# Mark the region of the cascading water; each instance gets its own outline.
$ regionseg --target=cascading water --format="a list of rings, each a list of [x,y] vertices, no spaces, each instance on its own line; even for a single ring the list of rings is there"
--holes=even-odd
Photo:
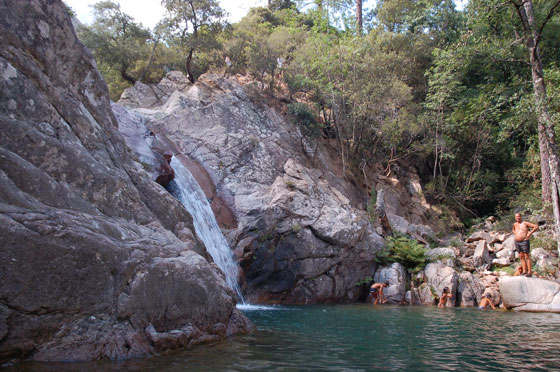
[[[188,169],[182,165],[180,161],[173,157],[170,164],[175,172],[175,177],[168,187],[172,195],[176,197],[188,211],[192,216],[195,229],[198,236],[204,243],[208,252],[212,257],[219,268],[224,272],[227,284],[236,291],[242,303],[245,303],[240,290],[237,280],[238,268],[234,260],[228,244],[217,223],[216,219],[208,201],[203,191]]]

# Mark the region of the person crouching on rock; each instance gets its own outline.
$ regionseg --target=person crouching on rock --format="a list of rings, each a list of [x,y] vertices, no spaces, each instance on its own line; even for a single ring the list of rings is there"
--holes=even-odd
[[[370,288],[370,293],[372,294],[373,300],[373,305],[378,304],[381,300],[381,303],[386,303],[387,301],[383,293],[383,289],[389,285],[389,281],[386,281],[382,283],[374,283]]]
[[[515,245],[516,249],[519,253],[521,263],[522,271],[522,275],[532,276],[532,271],[530,255],[529,256],[530,248],[530,237],[538,228],[538,226],[526,221],[522,221],[521,213],[516,213],[512,231],[514,235],[515,239]],[[530,227],[532,229],[529,231]]]
[[[452,298],[452,295],[448,287],[444,287],[443,291],[438,304],[438,307],[442,308],[446,306],[449,298]]]
[[[481,309],[485,309],[489,304],[494,311],[495,309],[495,307],[491,299],[491,295],[488,293],[484,295],[479,304],[478,308]]]

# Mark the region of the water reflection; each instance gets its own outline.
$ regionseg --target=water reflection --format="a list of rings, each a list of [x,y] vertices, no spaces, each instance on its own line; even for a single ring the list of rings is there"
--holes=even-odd
[[[254,309],[245,312],[258,326],[259,331],[253,334],[228,340],[212,345],[199,346],[187,351],[132,361],[59,365],[36,363],[18,366],[17,371],[55,371],[70,372],[87,370],[118,371],[163,371],[167,372],[202,371],[400,371],[541,371],[560,370],[560,314],[519,313],[470,309],[440,309],[433,307],[402,307],[359,304],[339,306],[272,307],[275,311]]]

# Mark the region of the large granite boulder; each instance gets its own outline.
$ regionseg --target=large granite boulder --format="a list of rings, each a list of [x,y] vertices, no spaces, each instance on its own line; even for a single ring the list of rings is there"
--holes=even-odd
[[[432,289],[428,283],[421,283],[419,286],[410,290],[411,295],[410,298],[410,305],[432,305],[436,304],[437,295],[435,294],[435,290]]]
[[[251,301],[261,303],[297,303],[355,301],[363,297],[362,290],[355,284],[375,273],[375,252],[384,246],[383,239],[375,232],[363,203],[363,191],[339,175],[332,154],[320,145],[316,151],[308,151],[308,144],[291,124],[270,107],[263,104],[261,93],[230,78],[214,75],[204,75],[193,85],[182,83],[179,75],[164,80],[168,94],[158,101],[140,99],[146,87],[140,86],[129,89],[117,105],[126,106],[126,111],[142,116],[149,130],[157,137],[166,139],[177,156],[191,160],[184,162],[203,189],[213,208],[219,198],[220,209],[229,211],[229,225],[216,213],[220,224],[243,270],[245,296]],[[123,110],[116,110],[119,121]]]
[[[484,266],[488,267],[492,263],[492,259],[489,253],[487,243],[484,239],[477,242],[475,251],[472,258],[474,266],[477,267]]]
[[[476,276],[469,272],[461,272],[458,279],[457,296],[457,301],[460,305],[464,307],[477,307],[481,299],[485,289],[484,285]]]
[[[554,258],[551,253],[542,248],[533,248],[531,252],[532,263],[537,267],[543,272],[553,275],[557,273],[558,269],[558,259]]]
[[[174,172],[169,163],[173,153],[171,149],[165,149],[153,132],[149,131],[145,124],[144,118],[123,106],[112,104],[113,109],[115,113],[119,118],[119,131],[123,137],[128,147],[132,149],[146,172],[150,174],[153,180],[165,187],[174,177]]]
[[[393,265],[381,267],[376,271],[373,282],[382,283],[388,280],[389,284],[384,290],[384,294],[388,302],[399,304],[405,300],[407,276],[406,270],[400,263],[393,263]]]
[[[97,71],[93,57],[76,38],[67,9],[60,0],[0,2],[0,284],[0,364],[15,358],[30,358],[47,361],[66,361],[132,357],[218,339],[247,330],[251,325],[235,307],[234,294],[226,285],[221,273],[207,259],[206,249],[193,233],[192,218],[179,203],[149,177],[140,164],[134,160],[117,129],[117,123],[111,109],[106,85]]]
[[[449,247],[440,247],[436,248],[430,249],[426,251],[425,255],[429,262],[435,262],[443,264],[450,267],[454,267],[455,265],[456,253],[454,249]]]
[[[448,287],[453,297],[447,302],[447,306],[455,306],[456,298],[456,294],[459,275],[454,269],[445,265],[438,263],[431,263],[425,266],[424,273],[427,285],[431,288],[432,293],[439,297],[442,293],[444,288]],[[427,300],[428,305],[432,300]]]
[[[502,249],[500,250],[496,253],[496,258],[506,258],[512,261],[515,259],[515,238],[513,234],[511,235],[505,239],[502,245]]]
[[[492,244],[494,241],[494,239],[488,232],[484,231],[476,231],[467,238],[466,242],[469,243],[477,242],[483,240],[487,242],[487,244]]]
[[[521,276],[515,277],[503,277],[500,281],[500,290],[503,304],[506,308],[521,311],[546,312],[551,312],[560,313],[560,284],[556,282],[537,278],[529,278]]]

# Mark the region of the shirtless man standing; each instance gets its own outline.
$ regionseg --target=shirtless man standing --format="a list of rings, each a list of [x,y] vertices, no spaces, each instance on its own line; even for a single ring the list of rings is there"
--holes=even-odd
[[[515,245],[516,249],[519,253],[521,263],[522,271],[521,275],[532,276],[532,271],[530,255],[529,256],[530,248],[530,237],[538,228],[538,226],[529,222],[523,221],[521,216],[518,212],[515,215],[515,222],[512,230],[515,237]]]

